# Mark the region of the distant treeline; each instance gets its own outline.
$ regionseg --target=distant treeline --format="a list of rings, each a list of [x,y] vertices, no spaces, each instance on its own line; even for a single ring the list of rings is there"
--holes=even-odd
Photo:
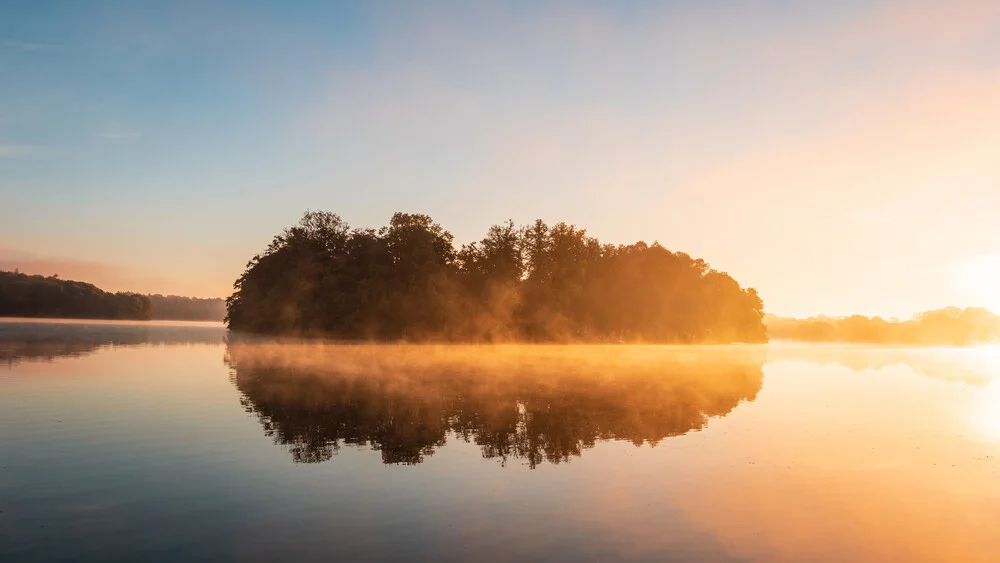
[[[215,321],[221,321],[225,318],[226,312],[225,300],[218,298],[198,298],[155,294],[147,296],[152,303],[153,319],[172,320]]]
[[[272,334],[313,334],[342,339],[488,341],[603,341],[696,343],[710,342],[766,342],[761,300],[754,289],[744,289],[728,274],[711,269],[705,261],[642,242],[629,245],[602,244],[571,224],[559,223],[550,227],[540,220],[519,229],[511,222],[492,226],[482,241],[455,248],[452,235],[426,215],[396,213],[382,229],[351,229],[340,217],[329,212],[307,212],[299,223],[276,236],[264,252],[252,258],[227,301],[227,319],[230,329]]]
[[[149,298],[135,293],[123,292],[112,293],[104,291],[89,283],[59,279],[55,276],[28,275],[17,272],[0,271],[0,316],[60,318],[117,319],[146,320],[152,318],[152,306]]]
[[[815,317],[800,319],[770,316],[765,319],[770,338],[816,342],[882,343],[893,344],[954,345],[967,345],[1000,340],[1000,317],[984,308],[957,308],[953,307],[924,312],[911,320],[902,321],[857,315],[839,318]]]
[[[221,321],[225,318],[225,302],[222,298],[206,299],[176,296],[144,295],[128,292],[109,293],[89,283],[60,279],[56,276],[29,275],[18,272],[0,271],[0,316],[19,317],[143,320],[155,319],[170,320]]]

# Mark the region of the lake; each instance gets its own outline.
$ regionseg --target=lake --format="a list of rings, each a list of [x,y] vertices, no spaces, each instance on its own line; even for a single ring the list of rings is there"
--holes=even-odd
[[[932,349],[778,343],[760,346],[411,346],[339,345],[231,336],[218,324],[59,322],[5,320],[0,323],[0,561],[348,561],[1000,561],[1000,348]]]

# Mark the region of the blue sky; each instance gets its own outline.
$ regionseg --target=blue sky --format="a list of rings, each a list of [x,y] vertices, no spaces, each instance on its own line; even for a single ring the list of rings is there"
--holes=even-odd
[[[998,143],[1000,84],[1000,12],[988,2],[914,2],[494,2],[3,2],[0,10],[0,266],[85,278],[106,288],[223,296],[248,259],[307,208],[333,210],[355,226],[381,226],[395,210],[429,213],[465,243],[503,219],[569,221],[610,242],[653,241],[699,256],[760,290],[770,311],[788,314],[860,312],[900,316],[946,304],[1000,304],[962,277],[963,263],[990,264],[1000,247],[994,209],[1000,209],[1000,176],[992,162]]]

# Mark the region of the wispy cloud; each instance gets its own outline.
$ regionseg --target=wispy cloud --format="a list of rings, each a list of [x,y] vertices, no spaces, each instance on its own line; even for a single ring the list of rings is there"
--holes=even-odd
[[[48,52],[57,50],[62,48],[62,45],[56,44],[33,42],[24,41],[12,39],[0,40],[0,46],[6,48],[29,52]]]
[[[481,194],[504,193],[487,206],[463,205],[456,224],[477,213],[520,217],[511,190],[523,190],[537,215],[575,220],[603,238],[658,238],[721,265],[740,280],[758,286],[772,310],[800,314],[841,311],[900,316],[960,299],[937,269],[941,259],[961,248],[971,253],[989,252],[1000,232],[990,211],[1000,205],[994,161],[1000,142],[1000,81],[994,55],[1000,3],[969,0],[958,11],[929,0],[900,0],[846,9],[832,17],[771,18],[771,11],[693,10],[631,22],[600,13],[559,13],[527,19],[509,15],[450,12],[446,16],[387,23],[372,66],[337,64],[326,104],[310,122],[337,148],[347,166],[371,158],[365,147],[374,147],[395,167],[375,173],[370,165],[356,174],[383,185],[423,182],[479,185]],[[462,167],[428,166],[423,147],[462,156]],[[789,261],[809,267],[788,269]]]
[[[24,145],[4,145],[0,144],[0,158],[7,157],[15,156],[23,153],[28,151],[31,147]]]
[[[112,128],[97,132],[94,136],[103,139],[119,140],[134,139],[140,137],[139,133],[133,130],[127,129]]]
[[[120,267],[98,262],[60,257],[43,256],[6,246],[0,246],[0,270],[19,270],[23,273],[45,275],[57,274],[66,279],[76,279],[114,286],[125,273]]]
[[[212,295],[211,291],[206,292],[204,288],[178,282],[163,272],[142,271],[135,268],[107,262],[49,255],[43,255],[0,244],[0,270],[12,271],[17,270],[25,274],[49,276],[58,275],[61,279],[83,281],[93,284],[107,291],[133,291],[168,294],[199,294]]]

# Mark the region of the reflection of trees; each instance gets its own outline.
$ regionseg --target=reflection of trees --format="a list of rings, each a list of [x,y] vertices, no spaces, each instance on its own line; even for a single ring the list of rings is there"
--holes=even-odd
[[[841,365],[854,371],[877,370],[894,366],[904,366],[923,376],[949,381],[961,381],[975,385],[986,385],[1000,374],[1000,350],[985,348],[948,348],[858,345],[850,344],[771,344],[768,348],[768,361],[799,361],[823,365]]]
[[[321,346],[229,343],[228,359],[245,408],[258,416],[267,434],[289,448],[296,462],[327,461],[344,444],[369,446],[380,451],[384,463],[417,464],[445,443],[448,433],[480,446],[485,459],[523,459],[529,466],[565,461],[604,439],[629,440],[638,446],[703,428],[711,416],[724,416],[744,400],[753,400],[763,384],[759,348],[711,348],[696,352],[675,348],[629,347]]]
[[[130,346],[198,343],[203,344],[222,344],[226,331],[220,326],[203,326],[91,323],[81,322],[19,322],[5,321],[0,323],[0,361],[10,365],[23,361],[51,360],[60,357],[85,355],[110,346]]]

